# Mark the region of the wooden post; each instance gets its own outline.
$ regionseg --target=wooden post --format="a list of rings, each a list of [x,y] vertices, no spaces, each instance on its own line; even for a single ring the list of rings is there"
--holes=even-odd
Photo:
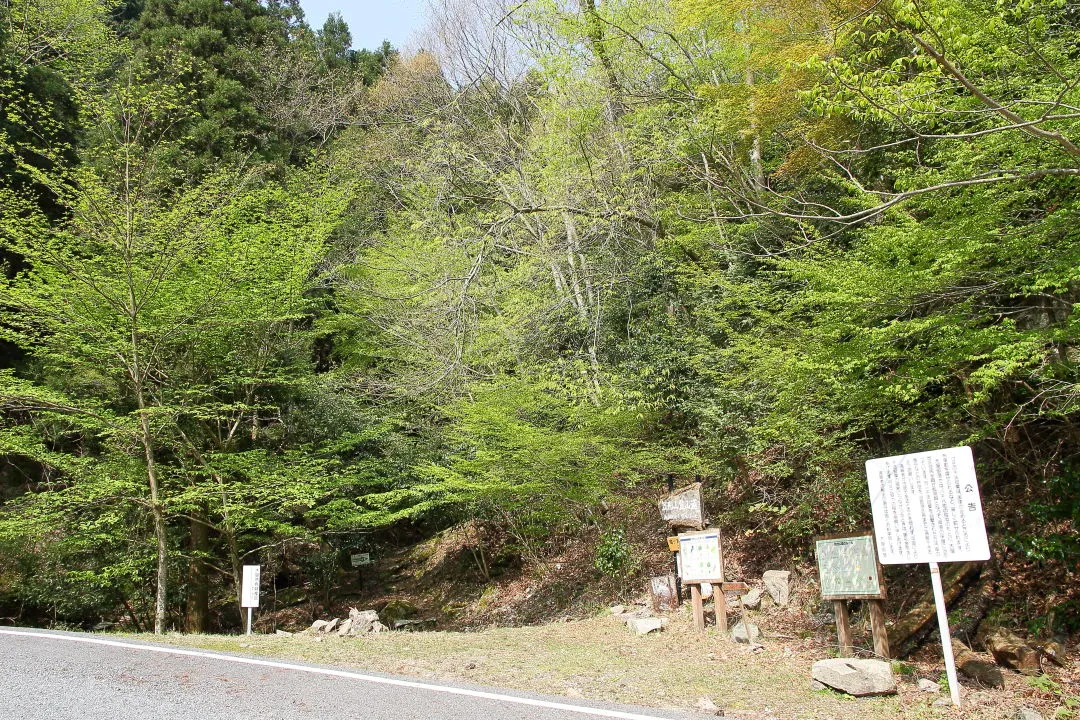
[[[885,622],[885,614],[882,600],[878,599],[868,600],[872,633],[875,653],[879,659],[890,660],[890,650],[888,637]]]
[[[833,604],[836,622],[840,657],[850,657],[854,655],[854,650],[847,606],[845,601],[841,600],[834,600]]]
[[[704,613],[701,590],[699,584],[691,584],[691,591],[692,606],[694,618],[695,628],[698,632],[703,633],[705,629]]]
[[[723,589],[723,584],[714,585],[713,593],[714,597],[714,604],[717,627],[720,631],[726,633],[728,626],[728,618],[726,598]]]

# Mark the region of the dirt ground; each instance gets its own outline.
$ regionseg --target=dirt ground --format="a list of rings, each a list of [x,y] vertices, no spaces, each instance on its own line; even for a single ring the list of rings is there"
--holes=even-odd
[[[984,720],[1012,718],[1020,707],[1036,709],[1049,719],[1062,702],[1053,692],[1036,690],[1023,676],[1006,671],[1006,687],[1001,690],[982,689],[965,682],[962,693],[967,706],[960,710],[933,705],[947,693],[931,694],[917,690],[918,678],[940,679],[942,663],[929,655],[898,666],[899,694],[893,697],[855,699],[835,692],[810,690],[810,670],[814,661],[825,656],[817,640],[767,632],[758,650],[734,642],[711,629],[704,634],[695,633],[687,607],[670,614],[665,631],[637,638],[607,612],[592,618],[533,626],[492,628],[473,632],[390,632],[356,638],[260,635],[251,637],[170,634],[164,639],[170,643],[401,674],[426,679],[449,680],[564,696],[685,710],[697,710],[704,697],[727,716],[747,720],[873,720],[889,718],[962,718]],[[1057,671],[1051,676],[1061,687],[1076,689],[1078,677],[1075,669]],[[755,619],[769,627],[768,612]]]

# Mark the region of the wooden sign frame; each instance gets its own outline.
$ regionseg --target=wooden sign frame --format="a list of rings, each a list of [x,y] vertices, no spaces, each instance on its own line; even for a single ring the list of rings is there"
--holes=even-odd
[[[869,537],[874,554],[877,572],[879,592],[870,594],[854,594],[822,595],[823,599],[832,601],[837,629],[840,657],[852,657],[855,653],[847,604],[847,600],[865,600],[868,606],[875,654],[882,659],[890,659],[890,649],[885,621],[884,602],[886,591],[884,582],[883,567],[878,558],[875,533],[866,531],[859,533],[849,533],[825,535],[815,538],[815,555],[817,555],[817,541],[822,540],[836,540],[850,538],[862,538]],[[820,560],[818,560],[819,568],[819,583],[820,581]]]
[[[721,584],[725,581],[724,572],[724,562],[721,537],[718,529],[707,529],[704,530],[679,534],[680,557],[685,559],[685,549],[688,542],[697,537],[715,535],[717,539],[717,549],[718,573],[711,577],[694,577],[687,575],[687,563],[683,561],[680,568],[682,576],[682,582],[687,585],[704,583]]]
[[[821,583],[822,595],[823,600],[869,600],[874,599],[881,600],[886,598],[886,590],[884,582],[883,566],[878,559],[876,543],[876,538],[871,530],[857,533],[843,533],[818,536],[814,538],[815,548],[815,556],[817,560],[819,576],[819,584],[821,579],[820,570],[820,559],[817,555],[817,542],[822,541],[869,538],[871,547],[874,554],[874,561],[876,565],[876,572],[878,583],[878,591],[873,593],[858,593],[824,594],[824,585]]]

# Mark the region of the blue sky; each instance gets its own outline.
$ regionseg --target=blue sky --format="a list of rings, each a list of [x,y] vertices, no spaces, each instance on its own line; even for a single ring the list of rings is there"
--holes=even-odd
[[[398,48],[406,43],[411,33],[419,29],[422,25],[426,0],[301,0],[307,21],[314,28],[319,28],[331,12],[339,11],[348,24],[352,35],[354,49],[375,49],[385,38]]]

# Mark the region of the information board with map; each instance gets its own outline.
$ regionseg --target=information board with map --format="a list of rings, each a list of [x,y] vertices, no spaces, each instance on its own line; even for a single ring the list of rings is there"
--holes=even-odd
[[[683,584],[710,583],[722,583],[724,579],[719,530],[707,530],[702,532],[684,533],[679,535],[679,566]]]
[[[884,593],[872,533],[849,536],[821,538],[816,541],[816,546],[821,594],[825,600],[884,598]]]

